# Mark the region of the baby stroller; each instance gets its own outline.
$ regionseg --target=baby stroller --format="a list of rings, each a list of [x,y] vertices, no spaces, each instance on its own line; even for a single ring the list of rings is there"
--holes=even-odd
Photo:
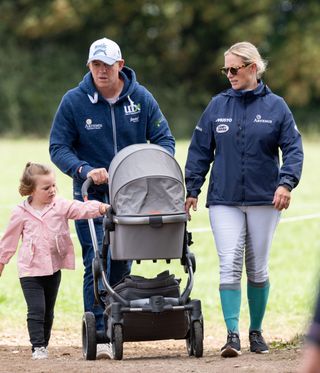
[[[89,225],[95,253],[93,261],[93,271],[95,295],[96,302],[102,305],[104,312],[105,329],[103,333],[96,331],[94,313],[85,311],[82,324],[83,353],[86,360],[95,360],[97,343],[110,343],[114,360],[121,360],[123,356],[123,342],[174,339],[185,339],[189,356],[201,357],[203,353],[203,320],[200,300],[191,300],[190,296],[193,286],[196,265],[194,255],[188,250],[192,242],[190,233],[186,231],[187,217],[184,208],[185,193],[181,169],[175,159],[162,147],[151,144],[137,144],[126,147],[115,155],[109,169],[109,191],[111,208],[104,220],[104,240],[101,255],[99,251],[93,221],[89,218]],[[151,279],[138,276],[128,276],[115,286],[111,287],[105,274],[107,253],[109,249],[113,260],[135,260],[138,264],[142,259],[155,261],[163,259],[169,264],[172,259],[178,259],[188,275],[184,291],[180,292],[180,281],[166,271]],[[93,180],[88,179],[84,184],[82,190],[83,198],[87,199],[87,191]],[[102,283],[103,291],[97,284]]]

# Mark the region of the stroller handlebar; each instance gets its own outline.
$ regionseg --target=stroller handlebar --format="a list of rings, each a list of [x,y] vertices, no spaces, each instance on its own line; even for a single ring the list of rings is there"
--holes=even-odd
[[[94,183],[92,178],[90,177],[88,177],[82,185],[81,189],[81,193],[84,201],[87,201],[88,199],[88,191],[89,187],[93,185]]]

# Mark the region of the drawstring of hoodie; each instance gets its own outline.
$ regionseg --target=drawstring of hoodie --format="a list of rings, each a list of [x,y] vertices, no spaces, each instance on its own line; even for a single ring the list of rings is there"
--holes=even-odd
[[[94,95],[92,96],[89,94],[87,94],[87,95],[89,99],[92,104],[96,104],[98,101],[98,92],[94,92]],[[135,106],[134,102],[130,97],[130,95],[127,95],[127,98],[130,104],[129,106],[132,106],[130,107],[135,108]]]
[[[127,95],[127,97],[131,107],[134,107],[134,102],[130,97],[130,95]]]
[[[94,96],[93,97],[89,94],[87,94],[88,97],[92,104],[96,104],[98,101],[98,92],[94,92]]]

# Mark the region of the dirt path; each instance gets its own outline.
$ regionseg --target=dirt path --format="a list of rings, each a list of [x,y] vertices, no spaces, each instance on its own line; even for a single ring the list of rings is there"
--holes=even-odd
[[[109,360],[85,361],[82,356],[82,351],[79,336],[66,335],[57,333],[52,339],[49,351],[49,359],[42,361],[32,361],[29,344],[24,334],[13,333],[15,334],[0,334],[0,373],[18,373],[22,372],[45,373],[106,373],[110,372],[141,373],[164,373],[168,372],[181,373],[193,372],[198,373],[250,372],[269,373],[275,372],[286,373],[297,372],[301,357],[301,350],[297,348],[287,349],[272,349],[268,355],[259,355],[248,352],[248,346],[243,346],[243,353],[240,358],[224,359],[219,356],[219,350],[211,337],[206,337],[204,343],[204,354],[203,358],[188,357],[184,341],[165,341],[130,343],[124,343],[124,351],[123,360],[119,361]]]

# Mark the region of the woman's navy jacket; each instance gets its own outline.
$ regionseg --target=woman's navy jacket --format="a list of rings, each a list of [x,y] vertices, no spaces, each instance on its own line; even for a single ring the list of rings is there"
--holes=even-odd
[[[252,91],[241,91],[230,89],[219,94],[212,99],[202,115],[194,131],[188,153],[185,172],[187,196],[197,197],[204,182],[207,173],[212,163],[207,199],[207,206],[216,204],[231,205],[268,205],[272,203],[276,188],[280,185],[286,185],[290,190],[297,186],[302,172],[303,152],[301,137],[291,112],[283,99],[273,93],[267,86],[260,82],[257,88]],[[279,162],[279,148],[282,153],[282,166]]]

